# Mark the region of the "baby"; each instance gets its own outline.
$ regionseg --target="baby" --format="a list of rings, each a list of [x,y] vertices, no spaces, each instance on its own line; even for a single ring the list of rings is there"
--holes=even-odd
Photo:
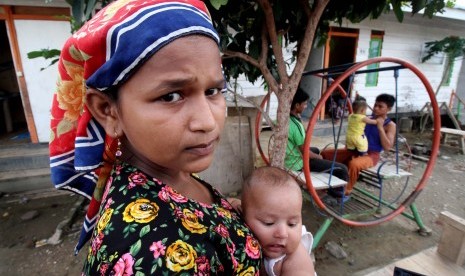
[[[346,136],[346,146],[348,150],[352,150],[357,151],[359,155],[366,155],[368,148],[368,141],[364,133],[365,128],[366,124],[377,124],[377,121],[366,116],[367,104],[365,100],[357,99],[352,103],[353,113],[348,116],[348,126]]]
[[[313,237],[302,224],[302,196],[298,183],[286,171],[273,167],[262,167],[255,170],[244,182],[242,193],[242,211],[246,222],[259,241],[264,255],[264,266],[268,275],[314,275],[314,268],[310,254],[313,242]]]

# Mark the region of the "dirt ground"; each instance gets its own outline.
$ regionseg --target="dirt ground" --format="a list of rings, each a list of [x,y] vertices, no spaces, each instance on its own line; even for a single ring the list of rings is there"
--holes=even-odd
[[[431,229],[431,235],[426,237],[416,234],[417,227],[415,223],[401,216],[379,225],[370,227],[349,227],[337,221],[333,222],[325,234],[316,250],[316,270],[319,276],[332,275],[354,275],[371,268],[385,265],[392,262],[396,259],[408,256],[437,244],[442,228],[436,223],[439,213],[446,210],[461,217],[465,217],[465,187],[463,179],[465,170],[464,155],[459,154],[457,148],[441,147],[441,152],[431,177],[423,192],[417,198],[416,203],[425,225]],[[0,200],[0,275],[80,275],[87,246],[75,257],[73,251],[79,232],[83,214],[79,213],[78,218],[71,227],[65,227],[59,244],[38,246],[38,241],[49,238],[53,235],[58,224],[69,217],[71,209],[77,204],[79,197],[65,194],[35,198],[27,194],[20,195],[3,195]],[[303,209],[304,223],[315,234],[325,217],[318,213],[311,203],[306,202]],[[342,247],[348,256],[344,259],[335,259],[325,248],[325,244],[330,241],[335,242]],[[414,174],[409,185],[415,186],[422,175],[426,162],[414,160]],[[427,145],[432,139],[427,135],[410,134],[407,138],[411,146],[418,141]],[[36,211],[37,216],[31,219],[23,218],[29,211]]]

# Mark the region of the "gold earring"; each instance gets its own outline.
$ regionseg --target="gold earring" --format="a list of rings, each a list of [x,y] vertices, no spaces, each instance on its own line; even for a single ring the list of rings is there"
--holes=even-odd
[[[115,136],[117,140],[117,146],[115,154],[116,158],[117,159],[122,156],[121,146],[121,142],[115,130]]]

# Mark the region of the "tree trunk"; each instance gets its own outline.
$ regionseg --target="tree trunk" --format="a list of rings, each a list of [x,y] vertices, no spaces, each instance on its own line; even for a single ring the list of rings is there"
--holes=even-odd
[[[277,124],[274,131],[274,146],[271,151],[270,161],[270,165],[275,167],[284,168],[284,158],[285,158],[288,135],[289,118],[291,104],[294,92],[293,94],[288,85],[286,90],[281,89],[277,95],[278,100],[277,119]]]
[[[435,92],[435,94],[436,98],[437,98],[439,91],[441,87],[444,83],[447,78],[448,75],[451,68],[452,63],[452,59],[448,56],[446,56],[446,62],[440,82]]]
[[[280,74],[281,80],[281,84],[277,94],[278,101],[277,118],[277,125],[274,134],[274,146],[271,151],[270,162],[271,166],[284,168],[284,158],[285,158],[288,135],[289,119],[292,100],[299,85],[303,71],[310,55],[313,42],[319,20],[329,0],[319,0],[314,2],[313,9],[308,6],[308,2],[302,1],[305,10],[308,17],[307,25],[304,31],[304,36],[301,44],[299,48],[295,66],[293,72],[289,78],[285,78]],[[277,61],[282,59],[281,65],[284,61],[282,52],[274,52]]]

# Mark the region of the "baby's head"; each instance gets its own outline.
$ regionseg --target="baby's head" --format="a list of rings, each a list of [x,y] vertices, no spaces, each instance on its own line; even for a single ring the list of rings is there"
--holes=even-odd
[[[244,182],[242,193],[242,210],[247,224],[258,239],[262,247],[264,255],[269,258],[276,258],[294,252],[297,248],[301,240],[302,222],[302,197],[300,189],[296,181],[285,171],[281,169],[273,167],[262,167],[255,170]]]
[[[358,114],[366,114],[366,112],[368,105],[366,101],[361,99],[357,99],[352,103],[353,113]]]

